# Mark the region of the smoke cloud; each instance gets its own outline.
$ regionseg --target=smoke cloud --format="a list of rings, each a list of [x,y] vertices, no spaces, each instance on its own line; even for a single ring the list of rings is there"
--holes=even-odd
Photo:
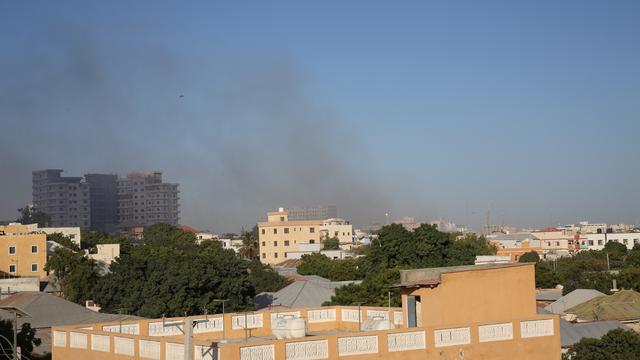
[[[0,142],[0,157],[2,165],[0,219],[13,220],[17,214],[16,209],[31,201],[31,171],[46,168],[63,168],[69,177],[92,172],[125,174],[134,170],[160,170],[166,181],[180,183],[182,223],[216,231],[237,231],[242,227],[250,227],[270,210],[283,206],[337,205],[339,214],[359,225],[384,219],[384,211],[392,206],[385,189],[370,171],[374,164],[358,140],[357,129],[351,128],[327,104],[313,98],[312,82],[294,61],[285,57],[243,57],[226,48],[213,48],[215,56],[183,53],[151,45],[134,48],[102,43],[88,32],[77,29],[52,29],[45,46],[40,39],[0,58],[0,116],[3,138]]]

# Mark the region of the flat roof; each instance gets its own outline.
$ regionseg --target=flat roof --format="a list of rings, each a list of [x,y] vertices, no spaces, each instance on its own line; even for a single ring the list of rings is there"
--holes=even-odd
[[[491,264],[473,265],[455,266],[430,268],[407,270],[401,270],[400,275],[401,283],[396,286],[403,287],[435,286],[441,283],[442,279],[441,278],[442,274],[450,273],[497,269],[519,267],[532,265],[532,263],[515,263],[513,264]]]

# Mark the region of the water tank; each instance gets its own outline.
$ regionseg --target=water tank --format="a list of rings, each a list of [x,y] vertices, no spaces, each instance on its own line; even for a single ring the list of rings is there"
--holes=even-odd
[[[367,332],[371,331],[375,331],[395,329],[395,326],[392,321],[388,320],[383,317],[379,316],[375,316],[364,321],[361,325],[361,331]]]
[[[271,325],[273,335],[278,339],[282,339],[301,338],[306,336],[306,323],[304,319],[300,317],[292,315],[286,315],[277,318]]]

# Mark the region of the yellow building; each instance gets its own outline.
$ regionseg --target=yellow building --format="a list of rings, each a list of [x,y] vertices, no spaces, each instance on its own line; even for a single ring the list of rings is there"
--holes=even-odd
[[[401,272],[402,308],[385,308],[344,306],[292,309],[168,319],[160,319],[53,327],[53,360],[80,359],[114,360],[126,359],[184,360],[185,344],[195,359],[240,360],[390,359],[395,360],[487,359],[496,360],[559,360],[561,356],[559,315],[536,315],[534,264],[506,264],[409,270]],[[295,338],[276,338],[276,331],[286,317],[304,320],[306,332]],[[186,337],[178,326],[185,323],[193,326],[193,337]],[[372,321],[387,327],[371,327]]]
[[[323,223],[323,220],[288,220],[288,211],[281,209],[278,211],[268,212],[266,221],[258,223],[260,258],[261,262],[267,264],[276,264],[287,260],[287,253],[299,251],[307,244],[320,244],[321,236],[320,228]]]
[[[47,245],[46,234],[32,232],[27,225],[12,224],[5,226],[0,226],[0,250],[2,255],[0,257],[0,271],[16,276],[36,276],[42,279],[46,278],[47,274],[44,269],[47,259]]]

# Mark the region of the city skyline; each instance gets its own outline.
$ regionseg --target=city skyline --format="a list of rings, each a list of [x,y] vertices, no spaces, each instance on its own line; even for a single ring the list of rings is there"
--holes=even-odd
[[[123,173],[138,169],[163,171],[167,178],[181,184],[181,223],[217,231],[234,231],[254,225],[261,215],[278,207],[336,205],[342,216],[356,225],[385,221],[385,213],[391,212],[393,221],[407,215],[422,219],[442,218],[478,229],[490,209],[492,223],[526,226],[557,225],[581,221],[638,223],[640,170],[634,165],[640,151],[636,137],[640,130],[640,87],[638,29],[639,2],[623,1],[611,4],[594,1],[540,2],[530,4],[491,1],[456,4],[410,2],[401,7],[391,4],[329,2],[303,5],[295,2],[264,4],[158,3],[124,3],[0,3],[0,26],[5,51],[0,59],[0,119],[5,137],[0,144],[0,161],[3,165],[0,219],[12,221],[31,198],[31,170],[62,167],[68,174]]]

